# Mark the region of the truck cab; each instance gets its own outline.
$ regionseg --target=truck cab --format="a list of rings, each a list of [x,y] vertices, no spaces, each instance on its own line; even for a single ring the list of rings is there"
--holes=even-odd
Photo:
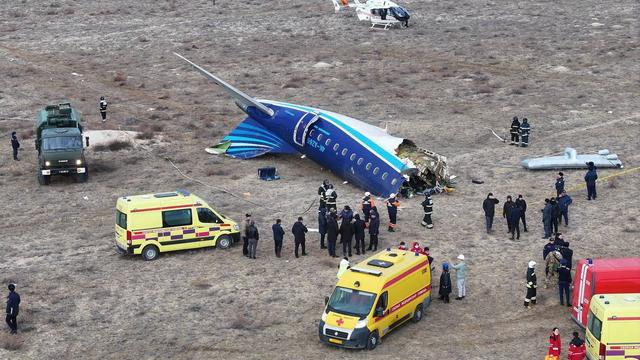
[[[36,127],[37,136],[35,146],[38,153],[38,180],[41,185],[49,185],[52,175],[73,175],[78,182],[86,182],[88,178],[88,170],[84,153],[84,147],[89,145],[88,137],[84,143],[83,139],[83,128],[81,124],[81,116],[68,102],[57,105],[49,105],[39,112]]]

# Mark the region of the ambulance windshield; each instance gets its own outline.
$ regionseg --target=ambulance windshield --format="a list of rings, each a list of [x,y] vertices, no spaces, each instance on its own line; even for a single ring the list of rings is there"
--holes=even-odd
[[[328,303],[328,309],[331,311],[348,315],[357,316],[361,318],[366,317],[369,313],[376,297],[376,294],[340,287],[336,287]]]

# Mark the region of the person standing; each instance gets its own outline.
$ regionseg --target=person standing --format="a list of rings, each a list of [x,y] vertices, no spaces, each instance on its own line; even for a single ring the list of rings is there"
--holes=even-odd
[[[519,145],[519,139],[520,123],[517,116],[514,116],[510,127],[511,141],[510,145]]]
[[[339,268],[337,274],[337,278],[340,279],[349,268],[350,270],[350,263],[348,257],[345,256],[340,262],[339,264]]]
[[[588,196],[587,200],[595,200],[597,196],[596,189],[596,182],[598,178],[597,171],[595,166],[593,162],[588,162],[588,170],[584,178],[586,184]]]
[[[249,224],[247,228],[248,250],[248,257],[256,260],[257,244],[259,239],[259,235],[258,230],[253,220]]]
[[[459,261],[451,267],[456,271],[456,279],[458,291],[458,297],[454,298],[457,300],[461,300],[465,298],[466,294],[465,280],[466,278],[466,265],[464,261],[465,259],[464,255],[460,254],[457,258]]]
[[[432,219],[433,205],[433,200],[432,200],[430,192],[425,193],[425,199],[421,204],[423,208],[424,214],[421,224],[422,226],[427,228],[428,229],[432,229],[433,227]]]
[[[551,238],[552,220],[552,213],[553,209],[549,199],[545,199],[545,205],[543,209],[542,210],[543,215],[542,219],[544,228],[544,234],[543,238],[545,239],[547,238]]]
[[[515,202],[507,214],[507,222],[509,223],[509,227],[511,235],[511,240],[514,240],[514,235],[517,234],[516,240],[517,238],[519,241],[520,234],[520,230],[519,223],[522,216],[522,212],[520,207]]]
[[[9,284],[8,287],[9,293],[7,297],[6,314],[6,322],[10,328],[11,334],[17,334],[17,317],[19,313],[20,296],[15,290],[15,284]]]
[[[20,148],[20,144],[19,142],[15,131],[13,131],[11,135],[11,142],[13,153],[13,160],[18,161],[19,161],[18,156],[18,149]]]
[[[306,243],[305,235],[308,231],[307,227],[303,223],[303,218],[298,216],[297,222],[295,222],[292,228],[292,232],[294,236],[295,249],[294,251],[296,259],[300,256],[298,250],[301,245],[302,251],[301,256],[306,256],[307,254],[305,250],[305,241]]]
[[[579,336],[579,332],[573,332],[573,339],[570,341],[568,353],[568,360],[584,360],[586,357],[586,350],[585,343]]]
[[[281,256],[281,251],[283,243],[283,239],[285,232],[283,229],[281,225],[281,219],[276,219],[276,223],[272,225],[272,227],[275,249],[275,253],[276,257],[280,258]]]
[[[521,147],[528,147],[529,143],[530,127],[530,125],[527,118],[523,118],[523,121],[520,127]]]
[[[510,215],[512,211],[515,206],[515,204],[512,200],[512,196],[508,195],[505,203],[503,206],[503,216],[507,221],[508,228],[508,232],[511,233],[512,232],[511,223],[509,220],[510,219]]]
[[[371,196],[370,192],[365,192],[364,196],[361,203],[361,208],[364,216],[364,220],[365,226],[368,226],[370,215],[371,209],[375,207],[375,202],[373,198]]]
[[[318,231],[320,235],[320,245],[321,249],[326,249],[325,242],[325,236],[327,232],[327,213],[326,208],[327,207],[323,206],[319,208],[318,217]]]
[[[516,206],[520,208],[520,218],[518,222],[518,224],[521,220],[523,224],[523,232],[528,232],[526,221],[526,216],[527,204],[525,200],[521,194],[518,197],[515,202]]]
[[[331,211],[332,209],[336,211],[337,211],[337,193],[333,186],[333,184],[328,184],[325,193],[325,198],[327,210]]]
[[[537,282],[537,278],[535,272],[535,268],[536,262],[531,260],[528,264],[528,267],[526,275],[526,282],[527,280],[526,286],[527,290],[524,302],[524,306],[528,309],[530,305],[535,305],[536,303]]]
[[[370,241],[367,250],[377,251],[378,242],[379,228],[380,223],[379,216],[378,212],[377,212],[374,207],[370,213],[370,220],[368,230],[370,237]]]
[[[320,209],[324,207],[326,208],[326,192],[329,187],[329,183],[327,179],[326,179],[322,181],[322,185],[318,188],[319,206],[319,210]]]
[[[342,245],[342,252],[343,256],[347,256],[352,257],[352,242],[354,231],[354,227],[350,220],[343,218],[341,222],[340,229],[340,242]]]
[[[562,305],[564,305],[564,301],[563,294],[566,295],[566,306],[570,307],[571,305],[570,293],[571,275],[571,270],[567,266],[567,259],[560,259],[560,266],[558,269],[558,280],[560,303]]]
[[[554,239],[550,237],[547,244],[546,243],[543,249],[543,260],[546,260],[547,255],[552,252],[556,250],[556,247]]]
[[[449,295],[452,291],[452,287],[449,269],[449,264],[445,261],[442,266],[442,272],[440,276],[439,289],[439,299],[445,303],[449,303]]]
[[[483,208],[485,216],[486,228],[487,233],[490,233],[492,230],[492,226],[495,213],[495,207],[499,202],[499,200],[494,198],[492,193],[488,193],[487,198],[483,202]]]
[[[396,223],[397,219],[397,214],[400,203],[397,199],[395,194],[392,192],[386,202],[389,218],[388,232],[395,232]]]
[[[249,225],[252,221],[251,216],[250,214],[245,214],[245,220],[242,222],[241,227],[241,231],[243,243],[243,247],[242,249],[243,255],[249,257],[249,253],[248,246],[249,244],[247,234],[247,230]]]
[[[337,257],[336,252],[336,246],[339,230],[337,221],[337,217],[335,213],[330,213],[327,219],[327,230],[328,252],[329,256],[333,257]]]
[[[99,109],[102,119],[103,124],[106,120],[107,106],[108,105],[106,100],[104,96],[102,96],[100,98],[99,105]]]
[[[572,198],[563,190],[561,194],[559,195],[558,199],[558,203],[560,214],[558,221],[560,223],[562,222],[562,218],[564,218],[565,226],[568,226],[568,211],[569,207],[572,203]]]
[[[365,255],[365,223],[360,217],[358,213],[354,217],[354,221],[353,225],[354,229],[355,245],[356,254],[359,255],[362,253],[362,255]]]
[[[345,221],[350,222],[353,220],[353,216],[354,214],[350,207],[351,206],[346,205],[340,213],[338,217],[341,221],[347,220]]]
[[[564,175],[563,172],[559,172],[557,176],[555,184],[555,188],[557,193],[558,198],[559,197],[561,193],[565,191],[565,181],[563,175]]]
[[[570,244],[569,242],[565,241],[564,240],[562,245],[561,245],[559,250],[562,256],[562,258],[566,260],[567,262],[566,266],[571,270],[572,268],[572,262],[573,250],[569,248]]]
[[[561,340],[558,327],[554,327],[551,334],[549,338],[549,341],[548,356],[553,356],[555,360],[559,360],[560,359],[561,351]]]
[[[551,215],[552,231],[553,233],[557,233],[559,232],[558,225],[558,220],[560,216],[560,209],[558,204],[555,198],[550,198],[550,202],[552,209]]]

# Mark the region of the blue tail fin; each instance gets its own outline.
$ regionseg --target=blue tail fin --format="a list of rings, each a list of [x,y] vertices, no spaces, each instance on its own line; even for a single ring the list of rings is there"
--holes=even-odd
[[[297,153],[297,150],[283,140],[278,136],[251,118],[247,118],[241,123],[228,135],[224,137],[220,144],[207,149],[207,152],[215,154],[225,154],[232,157],[244,159],[253,158],[268,153],[285,153],[292,154]]]

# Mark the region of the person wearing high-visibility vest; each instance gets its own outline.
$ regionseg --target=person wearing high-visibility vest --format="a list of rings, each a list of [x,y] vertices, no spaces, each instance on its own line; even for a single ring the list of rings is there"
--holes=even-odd
[[[387,199],[386,204],[389,216],[389,220],[388,231],[391,232],[395,232],[396,223],[397,219],[397,213],[400,203],[397,199],[395,193],[391,193],[389,198]]]

